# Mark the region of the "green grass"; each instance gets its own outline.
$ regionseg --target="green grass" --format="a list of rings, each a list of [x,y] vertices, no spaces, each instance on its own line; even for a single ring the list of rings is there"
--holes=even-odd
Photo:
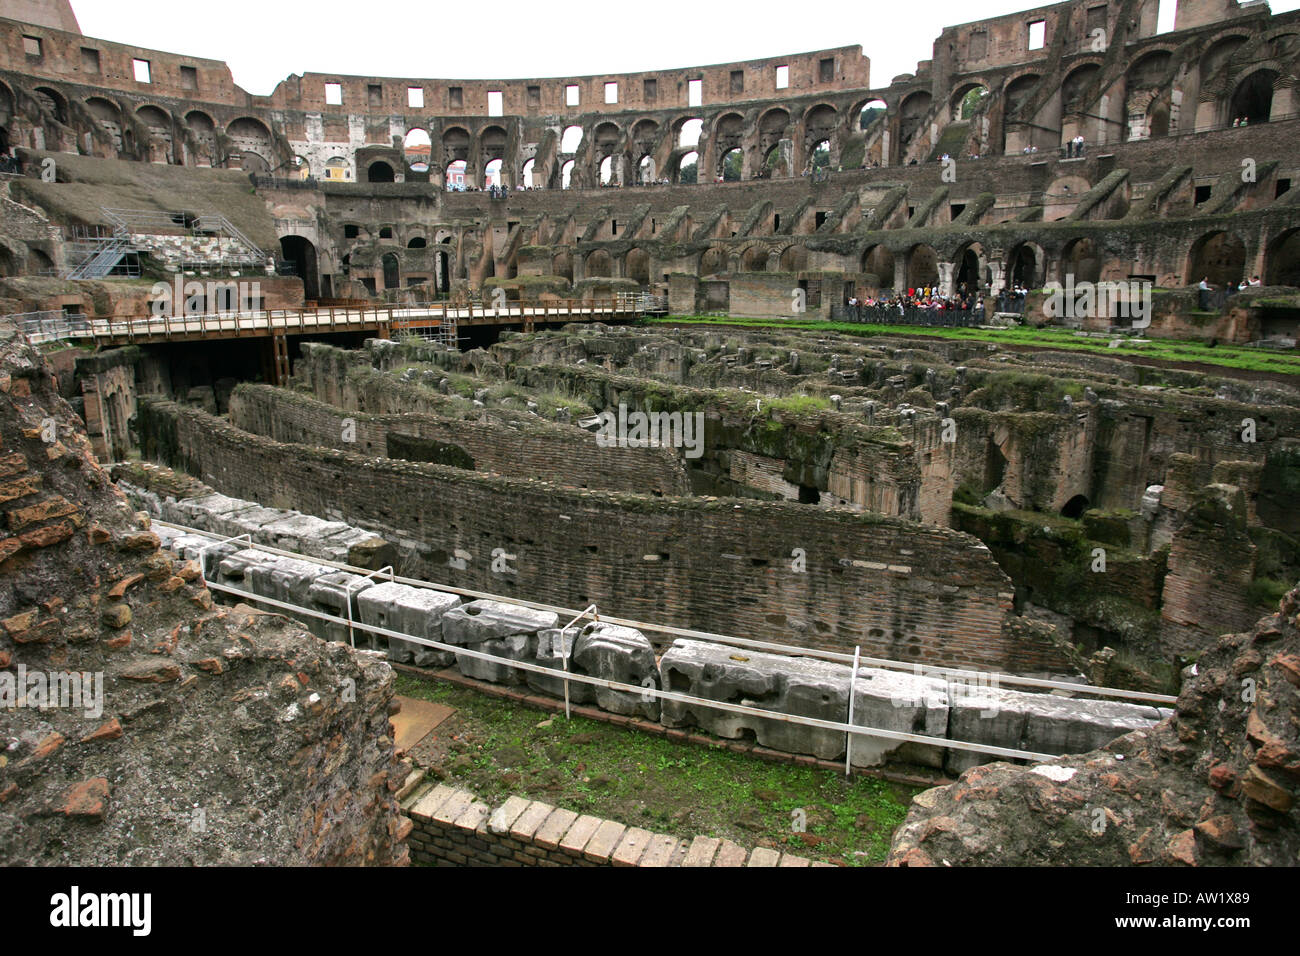
[[[772,330],[834,332],[867,338],[882,337],[919,336],[1097,353],[1112,356],[1137,357],[1175,362],[1189,362],[1282,375],[1300,375],[1300,352],[1288,353],[1226,345],[1211,346],[1204,342],[1154,338],[1140,345],[1123,338],[1119,347],[1109,348],[1109,339],[1083,338],[1066,329],[1019,327],[1010,329],[944,328],[836,322],[811,319],[739,318],[693,315],[644,319],[648,325],[712,325]]]
[[[747,848],[764,845],[805,856],[856,865],[878,864],[885,858],[894,829],[902,822],[915,789],[872,777],[845,779],[842,773],[765,762],[751,756],[689,744],[581,718],[569,719],[444,682],[398,673],[397,693],[453,706],[457,712],[435,730],[434,773],[494,804],[514,794],[687,839],[702,834],[730,839]],[[806,832],[795,832],[796,810],[803,812]]]

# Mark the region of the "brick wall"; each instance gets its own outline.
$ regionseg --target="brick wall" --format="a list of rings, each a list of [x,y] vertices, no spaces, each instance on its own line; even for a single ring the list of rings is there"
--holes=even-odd
[[[477,471],[527,475],[570,487],[675,495],[687,494],[690,488],[680,460],[668,449],[601,448],[590,431],[544,423],[511,425],[462,421],[406,412],[399,415],[376,415],[345,411],[307,397],[268,386],[244,384],[231,395],[230,420],[236,427],[280,441],[336,448],[374,456],[390,456],[389,434],[409,435],[457,445],[472,458]],[[355,442],[343,441],[343,421],[355,423]]]
[[[413,825],[408,841],[413,862],[429,865],[542,866],[707,867],[774,866],[789,867],[824,866],[832,865],[761,846],[749,851],[732,842],[700,835],[688,841],[515,796],[494,808],[464,790],[439,785],[413,795],[404,805]]]
[[[593,602],[633,619],[847,651],[859,644],[869,656],[1037,672],[1065,666],[1058,651],[1046,641],[1018,641],[1004,629],[1011,606],[1010,582],[983,545],[965,534],[868,513],[829,511],[791,503],[651,497],[555,488],[541,482],[485,475],[442,466],[362,457],[333,450],[284,445],[245,433],[197,409],[144,399],[138,418],[147,456],[189,471],[224,493],[373,528],[397,544],[404,573],[448,584],[577,608]],[[491,570],[497,547],[514,556],[508,572]],[[797,547],[807,552],[807,572],[795,572],[791,555]]]

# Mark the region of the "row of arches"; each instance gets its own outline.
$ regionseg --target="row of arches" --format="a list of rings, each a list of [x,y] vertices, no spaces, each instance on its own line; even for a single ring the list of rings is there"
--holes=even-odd
[[[858,258],[858,274],[870,276],[878,288],[942,287],[974,291],[998,285],[1039,289],[1049,280],[1061,281],[1072,275],[1076,283],[1125,278],[1119,275],[1107,275],[1105,250],[1091,236],[1066,239],[1053,251],[1029,239],[1009,243],[995,264],[980,241],[968,241],[947,254],[924,242],[895,248],[880,242],[867,247]],[[808,269],[808,254],[804,245],[756,242],[741,246],[711,246],[699,255],[697,273],[702,279],[736,273],[798,273]],[[1245,279],[1249,251],[1243,239],[1220,229],[1201,236],[1190,247],[1184,272],[1184,283],[1192,286],[1205,276],[1219,288]],[[1282,232],[1266,244],[1264,284],[1300,286],[1300,227]],[[620,275],[647,284],[652,258],[647,250],[635,247],[624,256],[621,274],[617,269],[618,261],[605,249],[592,250],[583,257],[584,277],[609,277]],[[565,253],[555,256],[554,273],[573,279],[572,255]]]

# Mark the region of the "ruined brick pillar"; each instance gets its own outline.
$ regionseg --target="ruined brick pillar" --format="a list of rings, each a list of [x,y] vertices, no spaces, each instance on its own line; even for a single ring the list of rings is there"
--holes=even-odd
[[[1251,606],[1248,590],[1255,573],[1256,549],[1246,530],[1247,510],[1244,493],[1234,485],[1209,484],[1196,495],[1183,523],[1173,535],[1162,599],[1162,642],[1167,653],[1194,654],[1210,647],[1220,635],[1243,629],[1259,612]]]

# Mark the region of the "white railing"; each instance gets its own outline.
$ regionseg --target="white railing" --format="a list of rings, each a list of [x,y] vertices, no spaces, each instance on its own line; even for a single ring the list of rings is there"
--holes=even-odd
[[[860,664],[913,673],[917,665],[903,662],[862,657],[859,648],[851,655],[811,648],[790,646],[599,615],[595,604],[580,611],[394,575],[390,566],[377,572],[256,543],[249,533],[228,537],[153,518],[156,525],[210,540],[200,551],[200,572],[207,588],[300,615],[381,636],[563,680],[566,717],[570,716],[569,683],[573,681],[639,695],[644,701],[665,700],[847,734],[846,771],[850,771],[853,737],[872,737],[899,743],[912,743],[1013,759],[1051,761],[1059,756],[975,742],[863,726],[852,723],[854,695],[850,684],[848,717],[844,722],[772,711],[746,705],[729,703],[644,685],[632,685],[569,671],[566,647],[561,671],[527,661],[516,660],[379,626],[356,622],[350,611],[346,618],[207,579],[204,557],[209,550],[222,545],[248,542],[248,549],[295,559],[365,577],[384,572],[392,582],[469,598],[491,600],[527,608],[554,612],[573,619],[560,634],[584,617],[644,631],[762,650],[771,653],[852,664],[855,682]],[[926,666],[926,676],[985,681],[996,687],[1007,684],[1169,706],[1177,701],[1173,696],[951,668]]]

